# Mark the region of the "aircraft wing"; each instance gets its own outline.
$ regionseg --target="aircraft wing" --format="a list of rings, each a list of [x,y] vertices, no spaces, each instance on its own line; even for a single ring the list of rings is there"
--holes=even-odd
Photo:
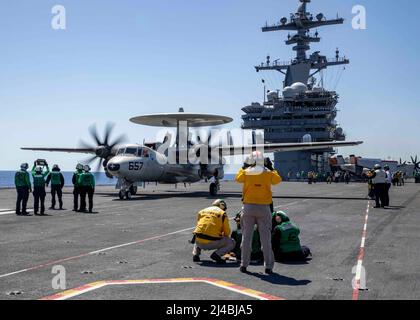
[[[354,146],[359,145],[363,143],[362,141],[357,141],[355,142],[316,142],[294,143],[283,143],[265,144],[242,146],[224,146],[219,148],[221,155],[226,156],[231,156],[238,155],[249,154],[253,151],[258,150],[264,151],[264,153],[281,152],[293,151],[308,150],[317,150],[321,149],[343,147]]]
[[[75,153],[95,154],[96,152],[97,151],[93,148],[28,148],[24,147],[26,148],[21,148],[22,150],[39,151],[56,152]]]

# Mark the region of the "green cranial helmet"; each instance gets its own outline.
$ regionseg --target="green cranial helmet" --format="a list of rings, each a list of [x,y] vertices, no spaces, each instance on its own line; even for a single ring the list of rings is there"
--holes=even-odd
[[[274,213],[274,217],[276,217],[277,216],[281,218],[282,223],[285,222],[286,222],[290,221],[289,217],[287,215],[284,211],[278,211]]]

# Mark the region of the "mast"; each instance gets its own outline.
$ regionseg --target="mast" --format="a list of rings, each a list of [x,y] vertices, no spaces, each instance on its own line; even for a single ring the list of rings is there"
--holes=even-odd
[[[307,4],[312,0],[300,0],[301,4],[296,13],[292,13],[289,20],[284,16],[279,23],[271,26],[267,25],[261,29],[263,32],[286,31],[295,31],[294,36],[288,35],[288,39],[285,41],[286,45],[295,45],[292,50],[296,51],[296,58],[290,62],[280,62],[277,60],[271,62],[269,57],[267,57],[267,62],[255,67],[257,72],[262,71],[269,71],[274,70],[283,73],[285,76],[284,87],[290,86],[296,82],[301,82],[308,85],[308,79],[322,70],[330,66],[349,64],[349,60],[339,55],[339,51],[337,48],[335,58],[329,59],[325,56],[320,55],[318,50],[308,57],[307,52],[310,48],[310,43],[320,42],[319,33],[311,34],[310,30],[316,28],[331,25],[343,24],[344,18],[339,18],[327,20],[321,12],[314,18],[313,14],[307,11]]]

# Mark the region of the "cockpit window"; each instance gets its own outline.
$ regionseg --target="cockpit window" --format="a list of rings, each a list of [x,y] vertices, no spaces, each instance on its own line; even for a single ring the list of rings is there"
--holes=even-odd
[[[127,155],[137,155],[137,148],[126,148],[125,153]]]
[[[120,155],[124,153],[125,149],[124,148],[120,148],[117,153],[117,155]]]

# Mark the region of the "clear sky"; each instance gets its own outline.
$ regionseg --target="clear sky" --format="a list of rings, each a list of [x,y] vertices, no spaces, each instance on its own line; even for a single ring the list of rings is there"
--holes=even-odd
[[[132,142],[152,141],[158,129],[137,126],[127,120],[133,116],[158,112],[176,112],[181,105],[186,111],[222,114],[236,119],[231,127],[240,127],[241,107],[262,99],[261,77],[265,78],[270,86],[280,86],[280,74],[256,73],[253,66],[262,62],[269,53],[273,59],[288,60],[295,54],[284,43],[287,33],[261,33],[261,27],[267,22],[275,22],[297,9],[298,0],[88,0],[15,0],[0,2],[0,109],[0,170],[15,170],[21,162],[31,162],[36,158],[47,158],[50,163],[59,163],[64,170],[72,170],[76,162],[85,158],[81,155],[34,153],[18,150],[22,146],[77,147],[79,139],[89,140],[88,126],[96,122],[101,130],[109,119],[116,123],[115,134],[126,133]],[[338,121],[348,135],[348,140],[364,140],[365,144],[356,148],[342,148],[339,153],[375,157],[408,159],[410,155],[420,154],[419,33],[418,15],[420,2],[412,0],[388,1],[366,0],[313,0],[308,9],[315,13],[322,12],[333,19],[338,13],[347,20],[344,25],[320,28],[321,43],[311,47],[332,58],[337,46],[351,61],[336,88],[340,95]],[[367,30],[356,30],[351,28],[352,6],[363,4],[367,11]],[[66,6],[67,30],[51,29],[52,7],[58,4]],[[327,76],[327,88],[334,89],[338,69],[332,68]]]

